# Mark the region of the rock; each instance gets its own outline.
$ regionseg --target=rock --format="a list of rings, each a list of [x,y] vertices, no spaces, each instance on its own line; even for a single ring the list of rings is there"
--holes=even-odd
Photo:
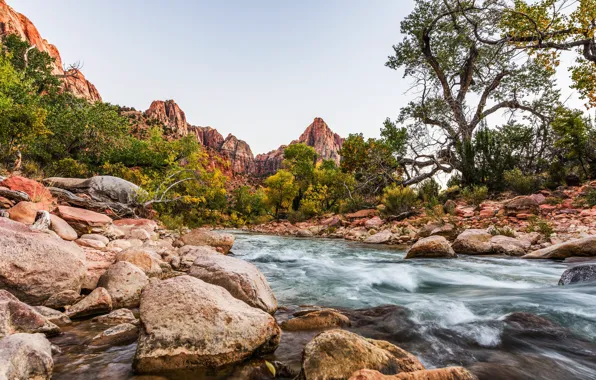
[[[350,319],[338,311],[333,309],[321,309],[319,310],[309,310],[300,313],[296,313],[295,317],[283,322],[281,325],[281,329],[288,331],[302,331],[323,329],[330,328],[336,328],[347,327],[351,325]]]
[[[539,210],[539,203],[531,196],[518,196],[505,203],[503,207],[505,212],[505,216],[515,216],[518,214],[530,214],[534,215],[538,214]]]
[[[162,273],[162,269],[160,265],[160,261],[154,255],[158,254],[151,254],[147,249],[141,248],[129,248],[117,254],[116,259],[118,261],[125,261],[130,263],[136,266],[142,270],[146,275],[151,277],[160,275]]]
[[[99,316],[94,318],[93,321],[106,324],[136,323],[137,320],[131,310],[124,308],[118,309],[113,311],[106,315]]]
[[[330,330],[319,334],[307,344],[303,351],[301,377],[306,380],[347,379],[355,372],[363,368],[375,370],[385,373],[392,374],[403,372],[408,372],[425,369],[415,356],[388,342],[369,339],[364,338],[356,334],[343,330]]]
[[[32,231],[22,224],[0,217],[0,288],[8,290],[24,302],[34,305],[39,305],[55,294],[68,290],[79,292],[84,279],[86,268],[84,252],[75,244],[71,242],[67,242],[44,233]]]
[[[596,235],[552,245],[523,256],[524,259],[563,259],[574,256],[585,257],[596,257]]]
[[[492,247],[493,253],[511,256],[522,256],[526,254],[526,251],[530,249],[531,243],[528,241],[500,235],[491,237],[490,243]]]
[[[429,236],[429,237],[418,240],[408,251],[405,257],[406,259],[421,258],[453,258],[457,257],[446,238],[442,236]]]
[[[545,203],[546,202],[546,198],[543,194],[537,193],[538,194],[534,194],[530,195],[531,198],[535,200],[538,205],[541,205]]]
[[[116,326],[112,327],[93,337],[89,345],[95,346],[112,345],[129,344],[133,342],[137,339],[138,331],[138,327],[130,323],[123,323]]]
[[[14,206],[14,202],[2,196],[0,196],[0,209],[9,209]]]
[[[151,233],[144,229],[138,228],[134,228],[129,231],[125,236],[129,239],[140,239],[138,240],[145,241],[152,240],[153,235]]]
[[[33,334],[19,333],[4,338],[0,340],[0,379],[13,380],[24,380],[28,379],[39,380],[51,380],[53,369],[53,364],[51,344],[43,334]]]
[[[274,318],[261,310],[249,306],[245,303],[232,297],[227,290],[189,276],[181,276],[158,282],[151,283],[142,293],[140,310],[141,327],[137,350],[133,364],[135,371],[139,373],[151,373],[169,370],[196,368],[215,368],[241,361],[256,353],[262,354],[274,351],[279,344],[281,331]]]
[[[567,269],[562,275],[559,281],[558,285],[568,285],[576,283],[595,282],[596,280],[596,264],[588,264],[586,265],[580,265]]]
[[[385,244],[390,242],[393,236],[390,230],[383,230],[369,237],[364,240],[365,243],[376,244]]]
[[[277,301],[267,281],[260,271],[252,264],[237,258],[220,255],[199,255],[196,259],[190,270],[189,274],[206,282],[211,284],[220,286],[229,291],[232,296],[252,306],[271,314],[277,310]]]
[[[331,130],[322,118],[316,117],[299,138],[298,141],[314,148],[318,156],[319,160],[333,160],[339,167],[340,161],[340,151],[342,146],[343,140],[340,136]]]
[[[101,286],[95,289],[88,295],[80,301],[67,309],[65,314],[70,318],[81,318],[110,312],[113,307],[113,302],[111,297],[107,290]]]
[[[297,231],[296,236],[300,237],[304,237],[306,238],[315,236],[311,230],[304,228],[306,229],[301,229]]]
[[[37,214],[37,212],[43,210],[43,205],[38,203],[28,202],[22,201],[17,204],[13,207],[8,210],[9,216],[11,220],[29,225],[32,225],[35,221]]]
[[[51,225],[50,223],[50,229],[63,239],[69,241],[75,241],[78,237],[77,232],[65,221],[61,218],[56,215],[52,214],[50,216]]]
[[[17,333],[42,333],[48,336],[58,335],[61,329],[37,311],[32,307],[20,301],[10,293],[4,290],[0,290],[0,337],[5,337]]]
[[[59,188],[78,193],[87,193],[93,200],[101,202],[116,202],[128,205],[135,203],[138,195],[142,190],[136,185],[121,178],[110,176],[95,176],[86,180],[54,177],[45,179],[44,182],[50,186]]]
[[[349,380],[478,380],[477,377],[463,367],[447,367],[443,368],[426,370],[422,370],[411,372],[404,372],[394,375],[384,375],[377,371],[365,369],[355,372]]]
[[[213,247],[205,246],[184,246],[178,250],[179,256],[179,263],[172,262],[172,267],[177,270],[186,271],[190,270],[191,267],[197,258],[202,255],[222,255],[218,252]]]
[[[514,312],[504,317],[503,320],[507,325],[503,335],[504,338],[509,339],[516,337],[522,340],[526,340],[528,336],[534,338],[537,336],[544,336],[553,337],[559,339],[563,339],[571,333],[563,327],[556,324],[548,319],[531,313],[521,312]]]
[[[80,246],[85,247],[91,248],[99,250],[106,248],[106,245],[102,242],[98,240],[92,239],[88,239],[80,238],[76,240],[75,239],[75,243]]]
[[[99,241],[99,242],[103,243],[104,247],[105,246],[111,241],[108,238],[102,235],[98,234],[85,234],[80,236],[80,239],[93,240]]]
[[[57,212],[62,219],[63,219],[80,234],[84,234],[94,232],[100,232],[105,229],[112,223],[112,219],[105,215],[92,211],[84,209],[65,206],[58,206]]]
[[[43,306],[35,306],[34,308],[37,312],[43,316],[50,322],[58,326],[63,326],[71,324],[72,322],[69,317],[65,314],[56,310]]]
[[[155,221],[148,219],[138,218],[140,219],[120,219],[114,221],[114,225],[120,227],[141,228],[146,230],[149,232],[154,232],[159,227]]]
[[[384,221],[377,216],[374,216],[374,217],[365,221],[364,226],[367,228],[378,228],[384,224]]]
[[[18,191],[26,193],[33,202],[40,204],[40,209],[50,210],[54,201],[53,196],[45,186],[38,182],[24,177],[16,176],[12,176],[0,182],[0,186],[5,187],[13,191]]]
[[[114,240],[109,243],[108,242],[107,248],[113,250],[117,250],[122,251],[120,250],[125,250],[133,246],[132,241],[127,239],[116,239],[118,240]],[[135,245],[136,246],[141,246],[142,242],[138,241],[139,244]]]
[[[253,153],[249,145],[244,140],[239,140],[236,136],[229,134],[219,148],[220,153],[230,160],[232,172],[240,174],[245,173],[253,173],[255,170],[255,161]]]
[[[454,252],[458,254],[478,255],[485,254],[492,254],[492,246],[490,242],[493,236],[485,230],[479,229],[468,229],[459,234],[451,246]]]
[[[345,216],[350,219],[370,218],[378,214],[378,211],[374,209],[364,209],[366,210],[361,210],[353,213],[347,214]]]
[[[455,225],[451,223],[447,223],[437,226],[430,231],[429,236],[442,236],[449,240],[452,240],[456,238],[457,234],[457,229]]]
[[[67,290],[51,295],[43,304],[43,306],[54,309],[61,309],[67,306],[72,305],[78,302],[82,297],[79,292],[71,290]]]
[[[81,287],[86,290],[91,290],[96,289],[99,279],[116,260],[116,252],[104,249],[105,250],[99,250],[91,248],[83,247],[86,256],[87,266],[87,270],[85,275],[85,279]]]
[[[320,224],[325,226],[332,227],[337,227],[341,225],[341,219],[337,216],[335,215],[333,216],[320,221]]]
[[[229,252],[233,245],[235,239],[233,235],[225,233],[219,233],[217,232],[199,229],[195,229],[181,236],[180,240],[186,245],[199,246],[209,246],[215,248],[219,252],[226,254]]]
[[[125,261],[119,261],[109,267],[107,271],[101,276],[98,282],[98,286],[105,288],[110,295],[113,303],[113,308],[129,308],[139,306],[141,292],[145,286],[149,283],[148,277],[141,269],[130,263]]]

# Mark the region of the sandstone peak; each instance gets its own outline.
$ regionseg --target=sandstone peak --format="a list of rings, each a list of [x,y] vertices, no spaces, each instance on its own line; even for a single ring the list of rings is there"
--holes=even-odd
[[[332,131],[322,118],[316,117],[311,125],[310,124],[299,138],[298,141],[314,148],[320,158],[325,159],[332,160],[339,164],[340,160],[340,156],[339,152],[343,143],[343,139],[337,134]]]

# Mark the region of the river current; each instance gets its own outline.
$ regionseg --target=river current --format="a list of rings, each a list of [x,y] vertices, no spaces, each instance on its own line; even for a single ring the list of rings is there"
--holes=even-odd
[[[596,380],[596,283],[558,287],[558,280],[569,264],[559,262],[496,257],[464,256],[454,259],[404,260],[405,251],[391,247],[366,245],[340,240],[306,239],[248,234],[235,231],[236,237],[233,254],[256,265],[267,278],[283,309],[278,314],[278,318],[286,318],[303,304],[339,308],[355,321],[352,330],[367,337],[388,340],[413,353],[429,368],[463,364],[481,379],[581,379]],[[67,348],[58,359],[55,374],[56,379],[100,378],[123,379],[132,377],[130,368],[135,346],[114,347],[102,352],[79,348],[77,344],[85,339],[83,331],[89,325],[77,325],[54,343]],[[299,367],[301,349],[316,333],[284,333],[281,345],[271,360],[282,360],[295,368]],[[505,321],[510,313],[533,313],[555,323],[551,326],[540,322],[523,320],[521,326],[513,327]],[[205,378],[199,374],[179,378]]]

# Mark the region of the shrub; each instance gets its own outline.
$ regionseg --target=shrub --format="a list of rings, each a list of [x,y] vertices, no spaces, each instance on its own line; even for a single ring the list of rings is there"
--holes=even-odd
[[[449,179],[446,184],[447,187],[450,188],[457,186],[458,188],[461,187],[462,181],[462,179],[461,174],[457,173],[454,173]]]
[[[553,227],[548,221],[538,217],[534,217],[529,220],[529,224],[527,230],[529,232],[538,232],[545,236],[546,238],[550,238],[554,231]]]
[[[89,174],[89,169],[87,165],[76,160],[72,158],[66,158],[54,162],[50,164],[46,170],[46,174],[50,176],[64,177],[73,178],[87,178]]]
[[[461,193],[464,200],[468,203],[474,205],[480,205],[483,201],[487,199],[488,195],[488,187],[484,186],[473,185],[473,186],[465,188]]]
[[[592,187],[590,187],[585,196],[586,202],[590,208],[596,206],[596,188]]]
[[[510,237],[515,237],[515,232],[511,227],[507,226],[499,227],[501,226],[492,226],[489,228],[489,232],[494,236],[500,235]]]
[[[504,177],[505,183],[507,188],[519,194],[526,195],[531,194],[540,189],[540,180],[537,176],[527,175],[523,174],[519,168],[514,169],[509,171],[504,172]]]
[[[385,208],[384,211],[386,214],[395,215],[408,211],[417,204],[417,195],[415,191],[409,187],[395,186],[389,186],[383,190],[382,204]]]
[[[437,199],[439,194],[440,187],[438,183],[432,178],[430,178],[420,183],[418,187],[418,194],[420,199],[425,202],[431,202]]]

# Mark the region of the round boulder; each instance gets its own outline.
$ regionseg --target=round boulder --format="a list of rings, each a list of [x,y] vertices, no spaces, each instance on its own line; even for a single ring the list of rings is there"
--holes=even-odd
[[[0,340],[0,379],[20,379],[51,380],[53,369],[53,362],[51,345],[44,335],[40,334],[34,334],[18,333]]]
[[[405,258],[407,259],[420,258],[453,258],[457,257],[446,238],[442,236],[434,235],[418,240],[408,251]]]
[[[146,274],[138,267],[126,261],[119,261],[109,267],[107,271],[99,278],[98,286],[105,288],[110,295],[113,303],[113,308],[130,308],[139,306],[141,291],[148,284],[149,280]]]
[[[184,235],[182,235],[180,239],[184,245],[199,246],[210,246],[215,248],[219,252],[227,254],[233,246],[235,239],[233,235],[225,233],[220,233],[202,229],[195,229]]]
[[[568,285],[576,283],[596,282],[596,264],[590,264],[586,265],[580,265],[567,269],[562,275],[559,281],[558,285]]]
[[[453,243],[452,248],[456,254],[476,255],[489,254],[493,253],[492,245],[490,242],[493,236],[485,230],[481,229],[468,229],[459,234]]]

